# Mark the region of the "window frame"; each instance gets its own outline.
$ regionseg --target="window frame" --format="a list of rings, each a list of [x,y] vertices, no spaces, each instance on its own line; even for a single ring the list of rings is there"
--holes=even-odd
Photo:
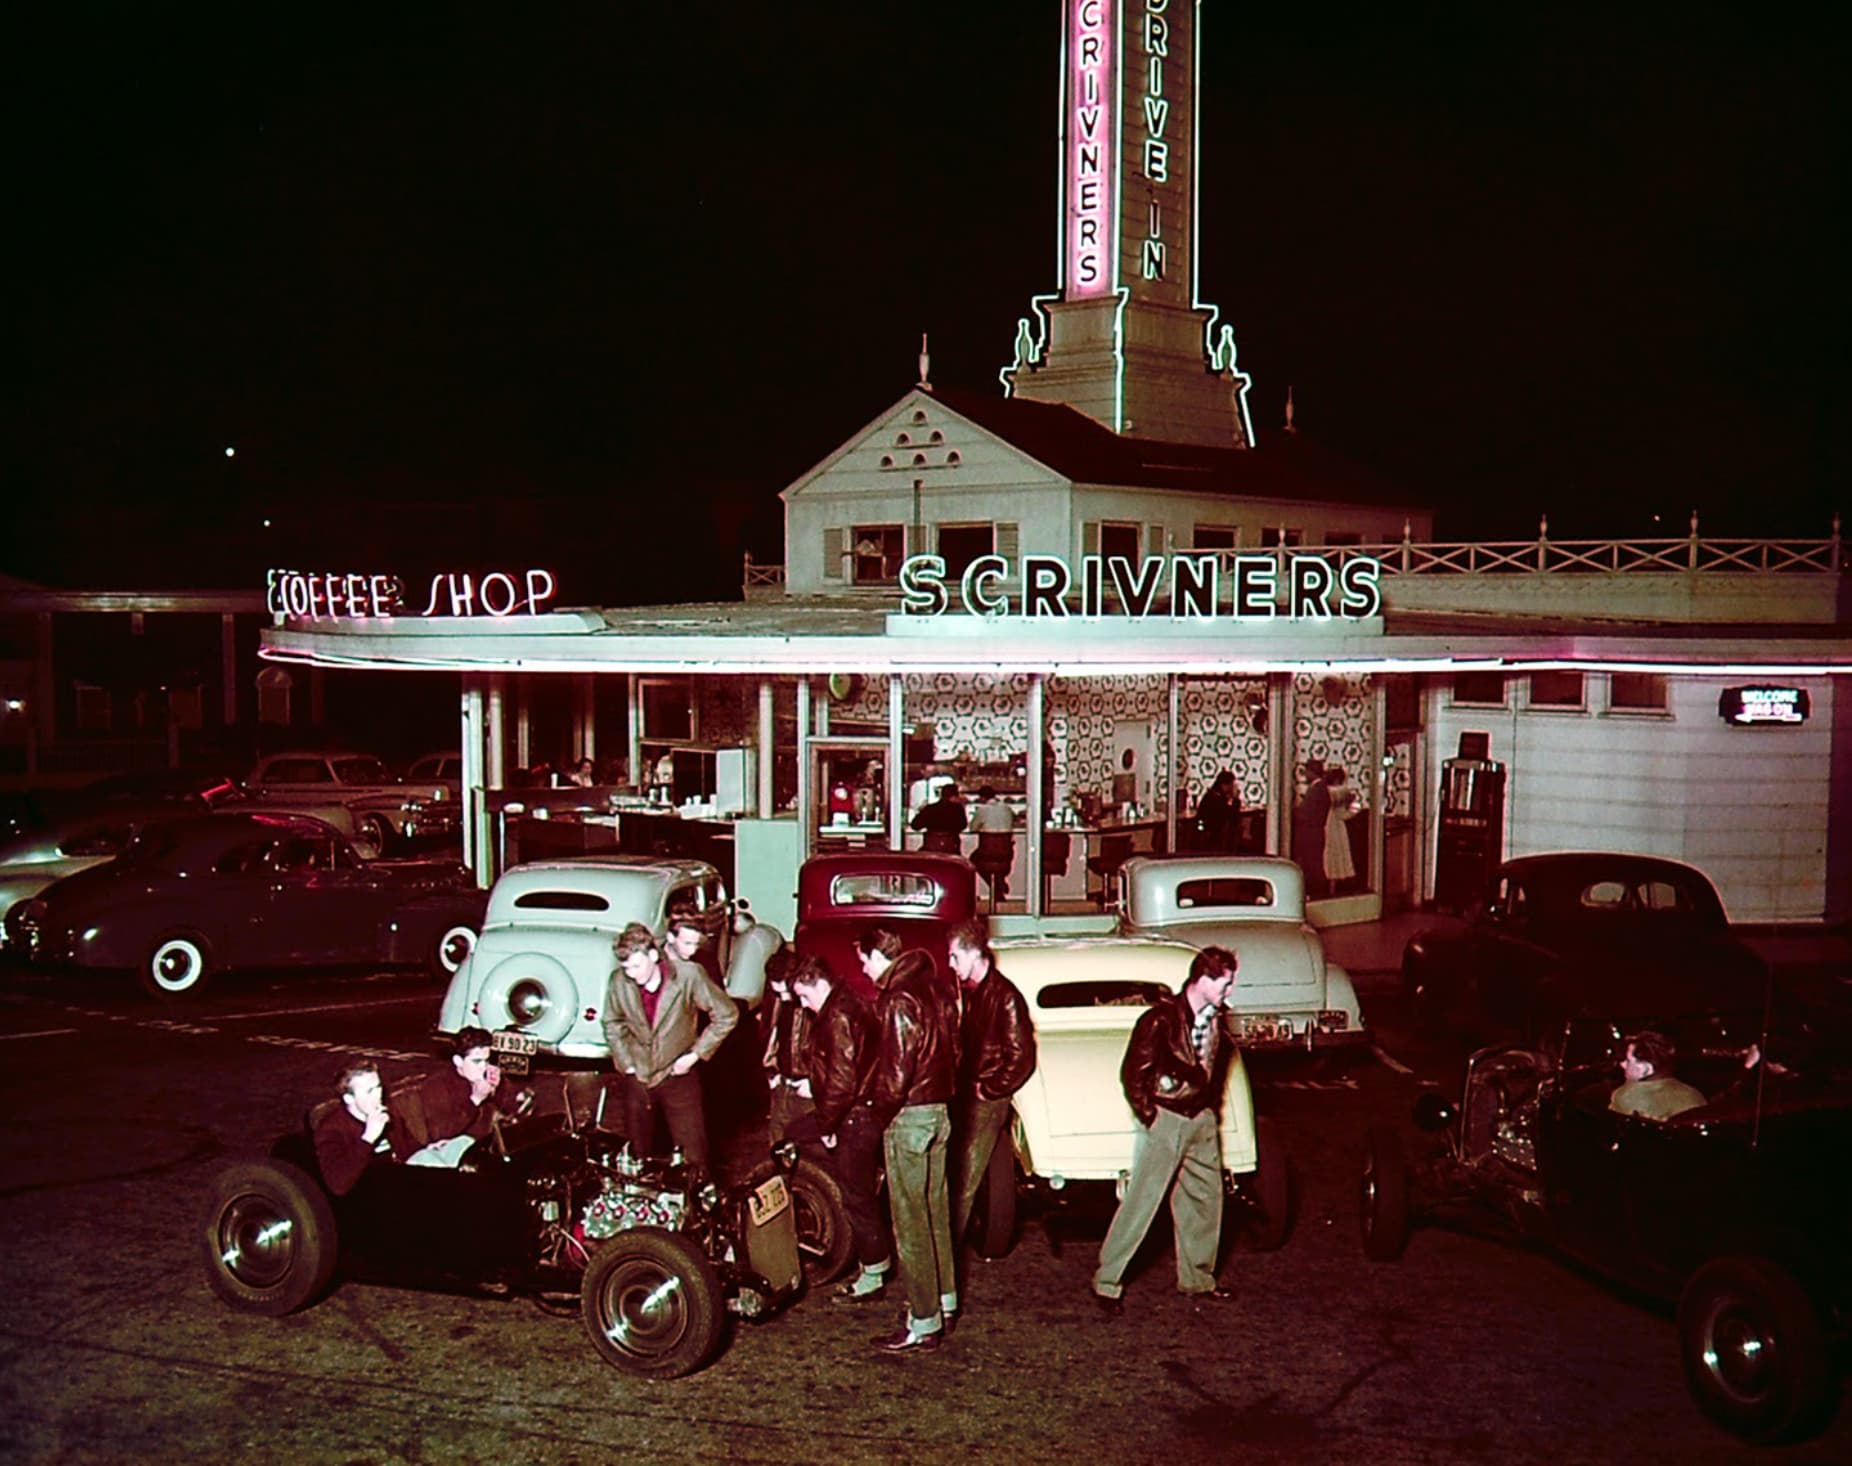
[[[1608,678],[1608,696],[1607,711],[1611,714],[1628,717],[1669,718],[1672,714],[1669,679],[1664,673],[1610,672]],[[1640,683],[1656,686],[1659,696],[1657,705],[1617,702],[1615,695],[1618,682],[1622,679],[1638,679]]]
[[[1511,703],[1511,675],[1503,672],[1455,672],[1449,679],[1449,706],[1456,707],[1509,709]],[[1500,680],[1501,696],[1497,702],[1471,697],[1462,697],[1460,687],[1462,680],[1496,677]]]
[[[1558,713],[1585,713],[1589,710],[1587,673],[1572,669],[1533,671],[1527,675],[1525,705],[1528,710]],[[1576,701],[1540,701],[1537,694],[1539,679],[1570,678],[1576,678]]]

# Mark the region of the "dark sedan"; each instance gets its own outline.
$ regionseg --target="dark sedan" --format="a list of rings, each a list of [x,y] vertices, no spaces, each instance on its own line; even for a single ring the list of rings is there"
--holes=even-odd
[[[1630,1029],[1639,1018],[1702,1014],[1709,1024],[1728,1024],[1748,1014],[1759,1025],[1766,991],[1762,963],[1732,935],[1726,914],[1710,880],[1690,865],[1667,859],[1620,853],[1573,852],[1516,858],[1496,870],[1485,898],[1463,928],[1422,930],[1407,946],[1402,963],[1408,994],[1422,1022],[1482,1043],[1507,1038],[1535,1044],[1578,1014],[1599,1013]]]
[[[480,929],[486,898],[460,864],[438,861],[364,861],[336,829],[308,816],[238,813],[173,819],[148,828],[118,859],[63,879],[13,914],[13,930],[34,963],[94,969],[134,969],[148,992],[163,998],[197,991],[213,973],[228,969],[357,964],[426,966],[442,977],[455,971]]]

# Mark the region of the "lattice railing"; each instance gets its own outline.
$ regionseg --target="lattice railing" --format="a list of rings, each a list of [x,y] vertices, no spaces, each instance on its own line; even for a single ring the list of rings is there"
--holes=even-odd
[[[1551,540],[1546,518],[1535,541],[1417,542],[1406,536],[1401,541],[1341,546],[1291,546],[1212,551],[1227,569],[1240,556],[1269,555],[1282,561],[1291,556],[1315,554],[1338,563],[1357,557],[1376,558],[1386,575],[1767,574],[1837,574],[1849,567],[1838,515],[1827,539],[1704,538],[1698,534],[1695,515],[1687,537],[1603,540]],[[746,555],[744,588],[783,586],[784,566],[759,564]]]

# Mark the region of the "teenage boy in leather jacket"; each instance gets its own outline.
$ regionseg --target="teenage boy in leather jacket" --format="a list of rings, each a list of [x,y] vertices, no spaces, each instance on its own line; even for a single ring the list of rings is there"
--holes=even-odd
[[[1222,1033],[1221,1013],[1234,984],[1238,962],[1233,952],[1213,945],[1196,953],[1182,991],[1160,999],[1140,1017],[1131,1035],[1121,1069],[1122,1086],[1130,1108],[1142,1128],[1126,1190],[1103,1243],[1092,1286],[1096,1300],[1108,1315],[1122,1312],[1123,1278],[1159,1207],[1169,1196],[1173,1221],[1179,1291],[1202,1301],[1232,1296],[1217,1284],[1214,1270],[1222,1216],[1222,1186],[1219,1123]]]
[[[989,1161],[1010,1119],[1013,1095],[1026,1084],[1037,1063],[1036,1037],[1026,1002],[1014,984],[997,968],[982,921],[961,922],[948,936],[948,964],[964,989],[958,1098],[954,1122],[953,1205],[953,1237],[962,1239]]]
[[[958,1061],[958,1016],[952,987],[940,976],[930,953],[905,950],[892,930],[877,927],[856,941],[865,974],[881,989],[876,1009],[877,1054],[865,1095],[878,1120],[885,1122],[884,1144],[890,1202],[900,1273],[909,1298],[909,1316],[900,1333],[875,1340],[880,1349],[892,1353],[936,1350],[958,1302],[947,1174],[950,1127],[949,1104],[955,1090]]]

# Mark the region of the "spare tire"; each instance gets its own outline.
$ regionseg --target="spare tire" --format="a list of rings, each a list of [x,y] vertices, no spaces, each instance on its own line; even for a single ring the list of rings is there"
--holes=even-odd
[[[568,970],[558,960],[542,953],[522,952],[501,959],[491,969],[477,993],[478,1022],[490,1030],[512,1028],[545,1043],[557,1043],[572,1030],[581,1003],[577,986]]]
[[[198,1231],[208,1284],[223,1301],[242,1311],[273,1316],[291,1313],[322,1294],[333,1277],[338,1252],[336,1222],[330,1202],[318,1184],[298,1168],[279,1159],[230,1165],[214,1177]]]

